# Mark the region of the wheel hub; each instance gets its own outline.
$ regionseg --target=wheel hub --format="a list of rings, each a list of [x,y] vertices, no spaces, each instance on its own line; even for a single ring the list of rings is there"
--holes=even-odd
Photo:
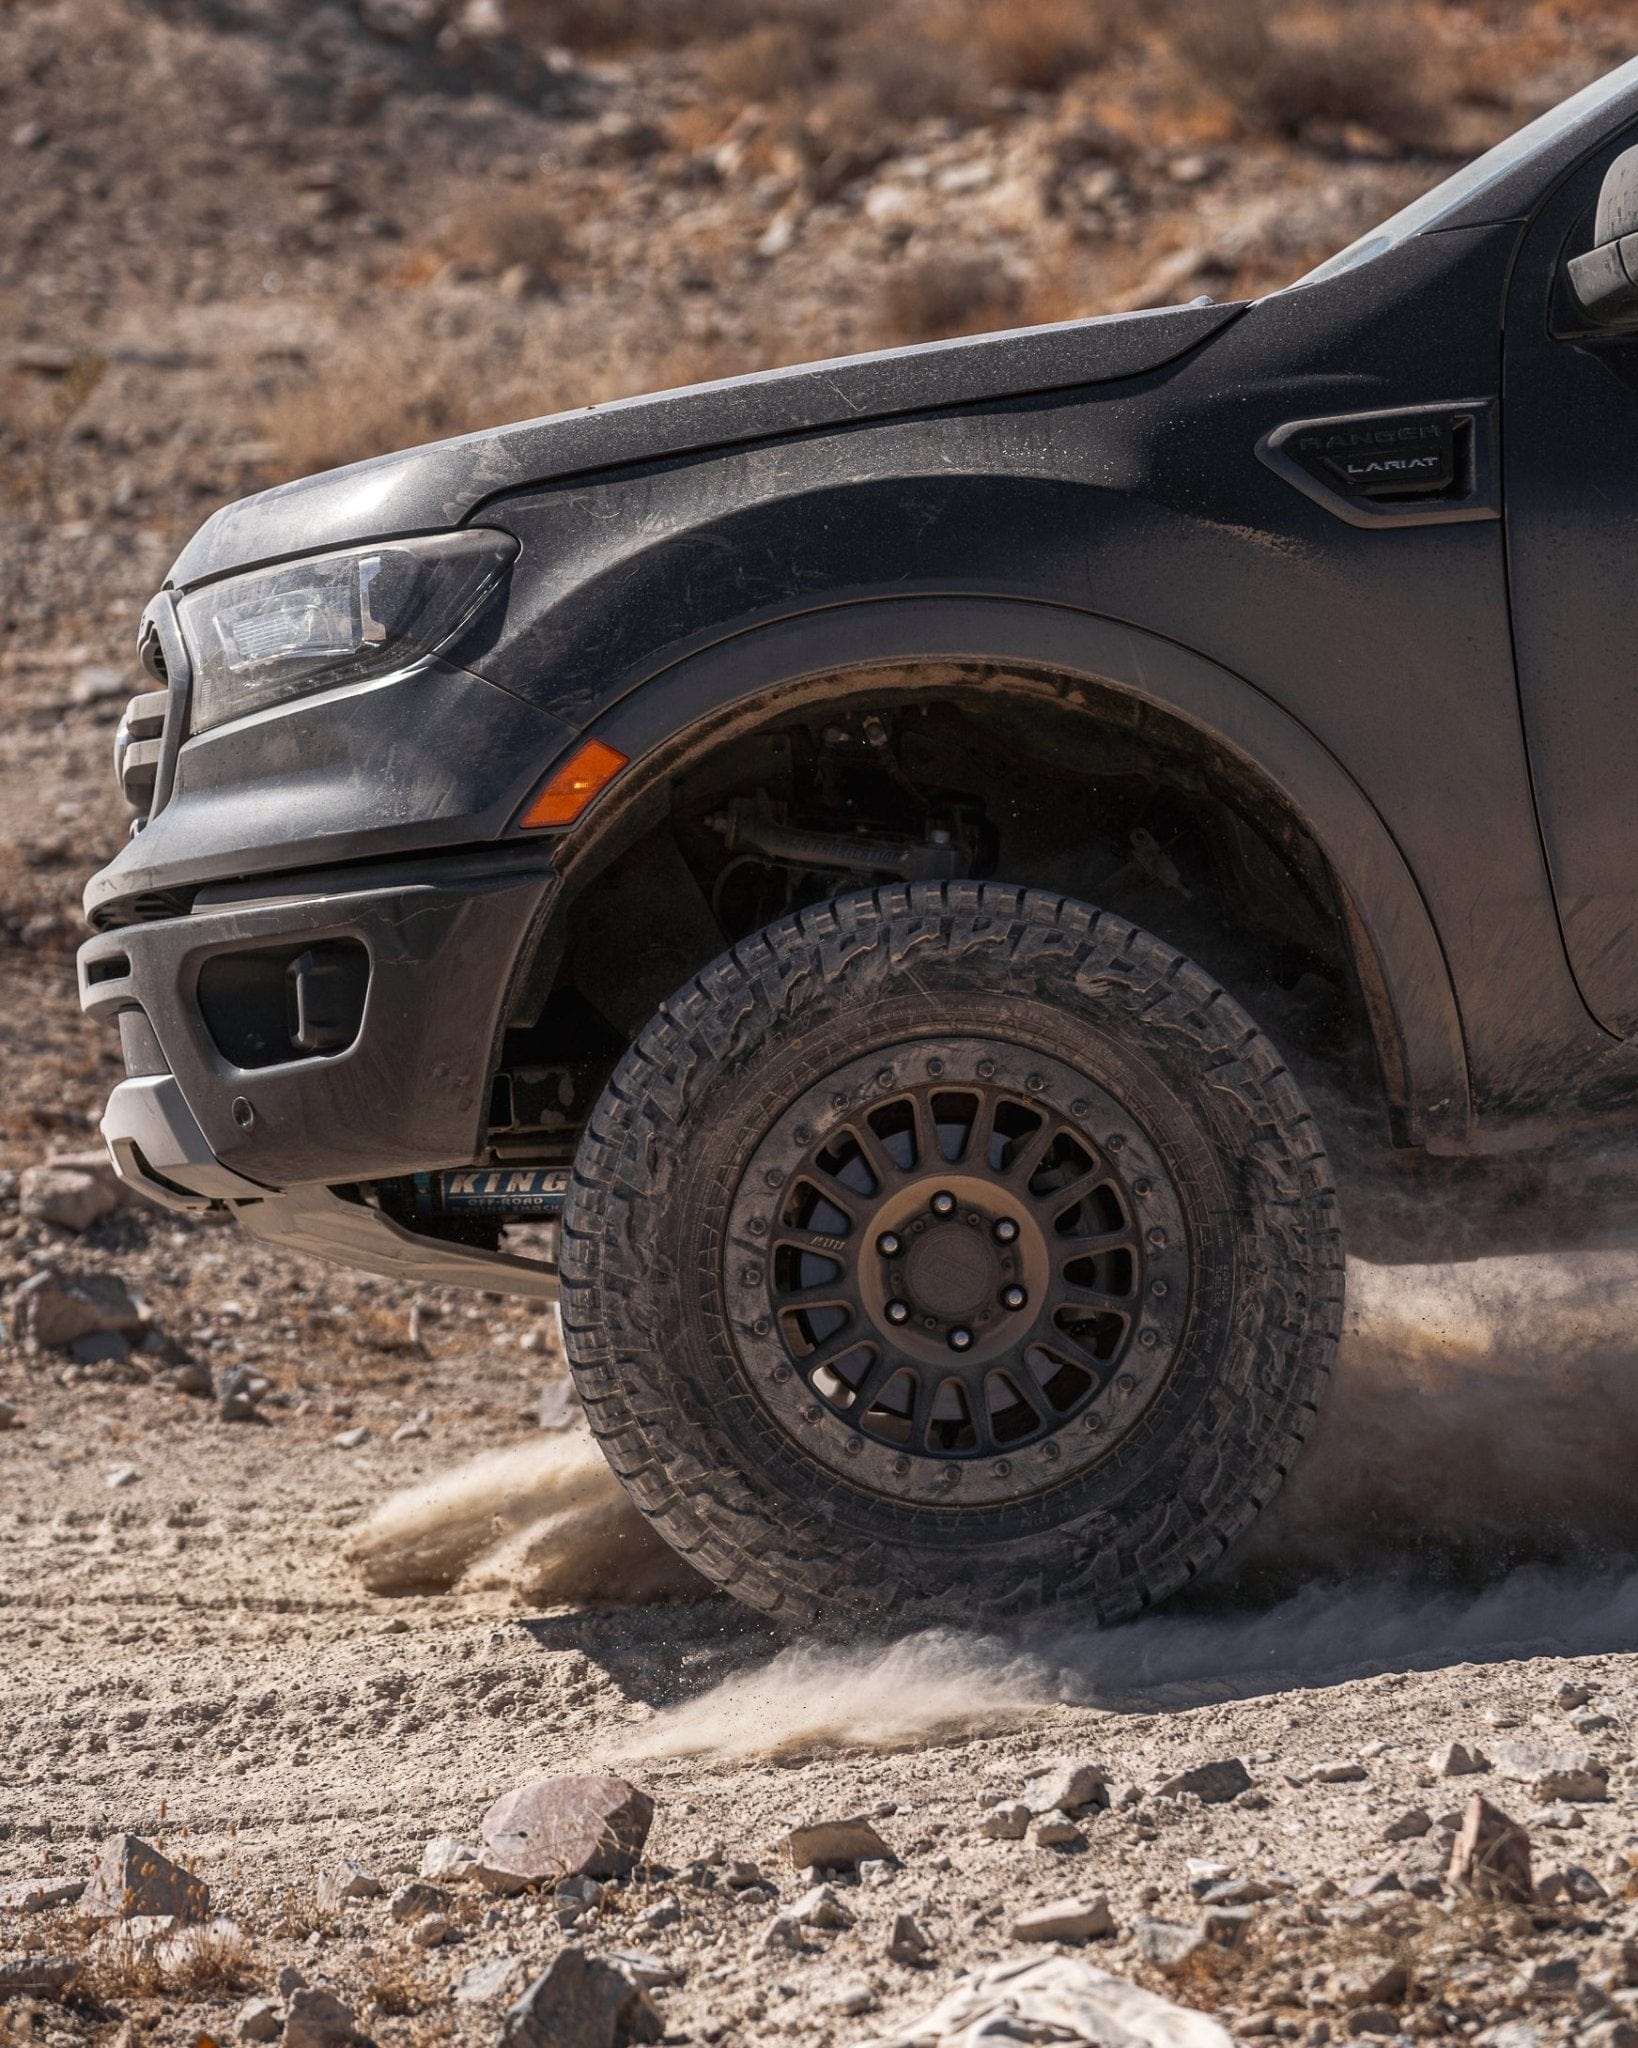
[[[1188,1301],[1188,1258],[1181,1206],[1156,1150],[1132,1118],[1087,1076],[1037,1050],[979,1039],[912,1043],[856,1061],[809,1088],[772,1126],[743,1175],[734,1205],[728,1271],[731,1314],[742,1358],[765,1405],[812,1452],[856,1482],[900,1498],[967,1502],[1017,1499],[1053,1486],[1102,1458],[1158,1392],[1179,1343]]]

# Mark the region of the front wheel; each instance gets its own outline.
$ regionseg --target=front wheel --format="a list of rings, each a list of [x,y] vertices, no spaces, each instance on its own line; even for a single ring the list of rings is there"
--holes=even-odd
[[[1074,1598],[1113,1621],[1169,1595],[1219,1557],[1272,1495],[1311,1426],[1341,1325],[1342,1255],[1337,1205],[1319,1132],[1277,1050],[1223,988],[1159,939],[1080,903],[1000,884],[963,882],[854,893],[778,921],[721,956],[661,1008],[612,1076],[580,1147],[562,1228],[563,1314],[568,1352],[595,1433],[639,1508],[696,1567],[749,1603],[790,1620],[985,1617]]]

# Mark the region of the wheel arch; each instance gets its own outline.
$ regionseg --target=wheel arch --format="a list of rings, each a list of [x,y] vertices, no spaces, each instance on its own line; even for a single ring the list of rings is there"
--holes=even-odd
[[[813,687],[850,672],[938,664],[992,667],[1038,677],[1063,700],[1093,712],[1110,698],[1150,708],[1190,727],[1299,828],[1332,881],[1381,1069],[1394,1143],[1464,1140],[1471,1126],[1471,1100],[1458,1005],[1439,938],[1412,872],[1381,815],[1345,768],[1307,728],[1249,681],[1189,648],[1115,619],[1049,602],[966,596],[917,596],[840,604],[746,629],[655,671],[585,730],[625,753],[634,764],[562,847],[565,898],[653,813],[679,769],[755,719],[777,713]]]

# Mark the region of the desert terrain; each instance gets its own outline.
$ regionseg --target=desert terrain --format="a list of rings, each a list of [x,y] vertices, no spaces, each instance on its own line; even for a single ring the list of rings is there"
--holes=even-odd
[[[969,1],[722,0],[0,0],[0,1855],[0,2042],[516,2042],[897,2043],[1360,2038],[1619,2047],[1638,2036],[1638,1506],[1633,1254],[1395,1272],[1355,1267],[1350,1332],[1324,1432],[1246,1554],[1186,1604],[1102,1637],[1061,1618],[996,1635],[786,1643],[654,1548],[582,1435],[550,1309],[352,1277],[120,1198],[90,1149],[118,1056],[77,1012],[78,891],[128,829],[109,764],[141,607],[187,534],[221,500],[304,471],[489,421],[778,362],[1128,306],[1273,290],[1528,116],[1633,52],[1632,9],[1554,0],[1390,7]],[[653,1800],[652,1824],[615,1879],[497,1880],[483,1818],[503,1795],[567,1773],[619,1777]],[[132,1835],[182,1916],[99,1895],[95,1870]],[[585,2020],[527,1996],[552,1971],[591,1973]],[[1009,1968],[1033,2020],[975,2017]],[[803,1825],[870,1826],[804,1863]],[[1106,1975],[1183,2009],[1129,2005],[1121,2035]],[[1501,1816],[1470,1856],[1474,1795]]]

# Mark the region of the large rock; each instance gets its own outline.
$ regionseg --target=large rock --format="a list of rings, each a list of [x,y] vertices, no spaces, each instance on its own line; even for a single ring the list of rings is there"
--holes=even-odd
[[[66,1349],[80,1339],[104,1335],[131,1335],[143,1328],[145,1309],[117,1276],[110,1274],[66,1274],[50,1266],[40,1269],[14,1291],[11,1302],[13,1333],[18,1344],[30,1349]]]
[[[1233,2037],[1216,2021],[1072,1956],[1007,1961],[984,1970],[956,1986],[937,2007],[891,2032],[857,2044],[857,2048],[989,2048],[1002,2042],[1055,2042],[1088,2044],[1088,2048],[1234,2048]]]
[[[1469,1801],[1451,1853],[1447,1879],[1451,1885],[1479,1897],[1527,1902],[1533,1895],[1530,1839],[1527,1831],[1477,1793]]]
[[[1502,1776],[1528,1785],[1533,1797],[1545,1804],[1602,1802],[1608,1798],[1609,1769],[1585,1750],[1563,1749],[1541,1743],[1522,1741],[1499,1744],[1495,1754],[1496,1767]]]
[[[73,1904],[80,1899],[86,1888],[85,1881],[47,1877],[21,1880],[0,1886],[0,1911],[34,1912],[51,1910]]]
[[[529,1985],[508,2012],[501,2036],[501,2048],[629,2048],[629,2044],[659,2042],[665,2027],[647,1992],[613,1964],[587,1956],[578,1946],[561,1949],[549,1969]]]
[[[814,1822],[794,1827],[786,1837],[786,1845],[796,1868],[850,1868],[864,1861],[893,1861],[893,1853],[868,1820],[860,1815],[835,1820]]]
[[[1056,1810],[1070,1816],[1092,1806],[1108,1806],[1108,1772],[1101,1765],[1060,1761],[1031,1776],[1025,1784],[1020,1797],[1032,1815],[1040,1816]]]
[[[52,1995],[66,1989],[78,1975],[81,1967],[78,1961],[70,1958],[33,1954],[10,1959],[0,1959],[0,2002],[23,1993]]]
[[[1083,1898],[1068,1899],[1025,1910],[1014,1919],[1011,1929],[1012,1939],[1025,1942],[1081,1942],[1113,1934],[1114,1924],[1106,1894],[1099,1892]]]
[[[110,1837],[98,1855],[79,1905],[87,1917],[128,1920],[170,1915],[180,1922],[202,1922],[209,1917],[210,1894],[204,1880],[178,1866],[151,1845],[128,1833]]]
[[[58,1226],[78,1234],[86,1230],[121,1206],[121,1187],[106,1156],[84,1154],[51,1160],[24,1170],[19,1180],[18,1201],[22,1216]]]
[[[504,1795],[485,1813],[481,1825],[483,1861],[478,1874],[482,1881],[513,1878],[525,1884],[554,1882],[569,1875],[610,1878],[627,1876],[641,1855],[653,1818],[654,1804],[646,1794],[618,1777],[566,1775],[546,1779]]]
[[[1157,1795],[1172,1797],[1190,1793],[1206,1804],[1226,1802],[1250,1788],[1252,1781],[1242,1762],[1236,1758],[1205,1762],[1168,1778],[1156,1788]]]
[[[303,1987],[290,1994],[286,2010],[283,2040],[285,2048],[370,2048],[369,2038],[358,2027],[350,2008],[331,1992],[321,1987]]]

